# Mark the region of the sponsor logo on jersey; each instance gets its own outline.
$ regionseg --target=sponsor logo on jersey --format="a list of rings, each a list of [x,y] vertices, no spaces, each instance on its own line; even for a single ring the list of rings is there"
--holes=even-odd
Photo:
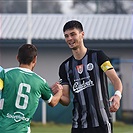
[[[76,66],[76,68],[79,74],[82,74],[83,70],[83,64]]]
[[[94,67],[95,66],[91,63],[87,64],[87,69],[88,71],[92,71]]]
[[[29,118],[26,118],[23,113],[19,112],[14,112],[14,114],[7,113],[6,117],[12,119],[14,119],[15,122],[24,121],[29,121]]]
[[[89,87],[94,86],[94,84],[92,80],[90,78],[89,80],[85,82],[84,80],[82,83],[78,82],[75,82],[73,86],[73,91],[76,93],[78,93],[83,90]]]

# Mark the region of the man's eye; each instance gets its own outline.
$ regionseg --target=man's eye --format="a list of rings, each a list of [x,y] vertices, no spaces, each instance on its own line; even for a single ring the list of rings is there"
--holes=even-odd
[[[73,33],[70,35],[73,36],[77,34]]]
[[[69,36],[67,35],[63,36],[66,38]]]

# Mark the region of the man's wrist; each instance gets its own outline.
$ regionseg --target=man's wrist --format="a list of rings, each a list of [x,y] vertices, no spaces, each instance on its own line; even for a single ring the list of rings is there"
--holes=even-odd
[[[121,100],[122,95],[120,91],[118,90],[116,91],[115,91],[114,95],[116,95],[120,97]]]

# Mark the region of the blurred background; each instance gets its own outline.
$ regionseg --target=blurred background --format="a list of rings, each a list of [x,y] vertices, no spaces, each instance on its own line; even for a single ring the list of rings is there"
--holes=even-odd
[[[115,121],[122,121],[128,123],[133,124],[133,0],[66,0],[4,0],[0,0],[0,65],[5,68],[11,67],[18,66],[18,63],[16,59],[17,50],[19,46],[25,43],[32,43],[37,46],[38,50],[38,63],[34,71],[46,79],[50,86],[59,79],[58,74],[58,69],[60,64],[67,58],[71,55],[71,52],[65,43],[62,29],[65,23],[70,20],[74,19],[80,21],[83,25],[85,33],[84,41],[86,46],[93,49],[101,49],[109,56],[111,61],[123,83],[123,94],[121,102],[121,106],[117,113],[113,115]],[[64,107],[59,104],[55,107],[51,108],[40,99],[38,108],[34,116],[33,121],[45,123],[47,122],[66,123],[71,123],[72,114],[72,100],[68,107]],[[109,81],[108,83],[110,96],[114,94],[113,87]]]

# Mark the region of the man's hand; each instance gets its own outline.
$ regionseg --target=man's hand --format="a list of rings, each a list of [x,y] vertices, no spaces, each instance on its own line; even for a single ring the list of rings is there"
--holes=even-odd
[[[109,101],[111,102],[110,108],[110,112],[115,112],[119,109],[120,105],[120,97],[117,95],[115,95],[111,97]]]
[[[57,82],[53,85],[52,86],[51,88],[53,93],[55,94],[59,91],[64,89],[63,88],[61,84]]]

